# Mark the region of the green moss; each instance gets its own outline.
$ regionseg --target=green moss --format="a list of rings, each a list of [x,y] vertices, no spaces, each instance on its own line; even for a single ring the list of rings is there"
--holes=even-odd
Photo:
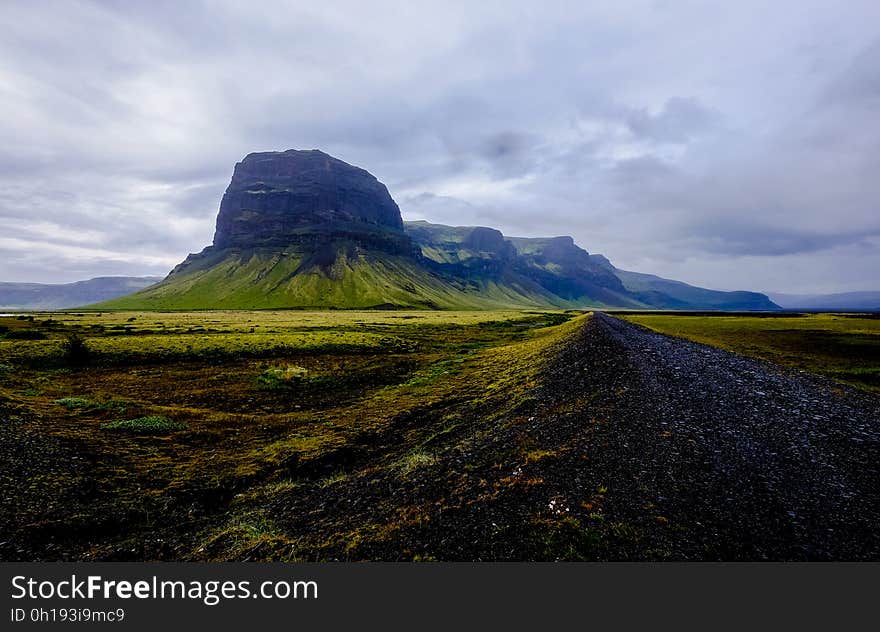
[[[138,434],[162,434],[170,432],[185,430],[187,429],[187,425],[181,422],[175,421],[163,416],[144,416],[144,417],[101,424],[100,429],[116,431],[123,431]]]
[[[571,314],[461,311],[281,311],[242,311],[57,314],[56,339],[41,341],[0,341],[0,361],[16,366],[15,390],[38,385],[47,393],[18,403],[35,414],[28,431],[86,449],[99,466],[88,469],[89,483],[64,483],[102,490],[99,497],[52,492],[52,515],[36,500],[19,513],[49,520],[77,520],[80,530],[69,539],[79,546],[98,528],[110,535],[81,548],[96,556],[137,547],[146,558],[231,559],[369,559],[379,548],[392,546],[406,529],[421,529],[459,498],[437,497],[423,503],[373,485],[379,481],[392,489],[446,474],[450,456],[477,453],[465,443],[482,441],[507,424],[520,424],[523,409],[537,405],[534,396],[543,371],[561,345],[586,319]],[[88,344],[99,359],[83,370],[49,370],[45,358],[57,357],[64,335],[72,330],[88,333]],[[257,375],[291,367],[294,387],[263,391],[254,388]],[[485,462],[470,457],[454,467],[455,474],[485,476]],[[348,500],[377,489],[377,500],[356,507]],[[78,401],[67,415],[53,402],[67,395]],[[552,460],[537,444],[528,458],[542,465]],[[58,481],[71,479],[63,459],[56,464]],[[131,333],[113,337],[111,328],[128,323]],[[169,440],[169,433],[187,427],[176,419],[188,421],[191,431]],[[401,560],[429,552],[418,549],[401,553]],[[123,441],[127,433],[158,437]],[[133,408],[130,415],[116,414],[115,406]],[[487,459],[507,458],[496,450]],[[439,489],[449,485],[438,477]],[[433,482],[423,490],[432,495]]]
[[[257,378],[257,382],[260,387],[267,390],[275,390],[287,388],[303,382],[307,378],[308,372],[306,368],[298,366],[285,366],[281,367],[274,367],[264,370]]]
[[[259,550],[261,559],[274,559],[286,561],[297,561],[290,553],[295,547],[295,542],[278,532],[270,520],[260,513],[244,518],[234,518],[226,524],[206,535],[205,540],[196,552],[196,559],[247,559]]]
[[[89,399],[81,397],[65,397],[55,400],[55,403],[68,409],[69,410],[82,409],[90,407],[94,404]]]
[[[72,396],[54,400],[54,403],[73,411],[90,412],[107,412],[124,413],[128,406],[128,402],[112,399],[104,401],[94,401],[88,398]]]
[[[400,473],[405,477],[415,471],[435,464],[437,460],[433,454],[421,450],[417,450],[409,454],[399,462]]]

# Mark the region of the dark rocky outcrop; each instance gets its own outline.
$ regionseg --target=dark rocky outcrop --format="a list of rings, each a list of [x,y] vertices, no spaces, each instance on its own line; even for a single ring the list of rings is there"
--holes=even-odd
[[[338,239],[363,240],[367,246],[400,248],[407,249],[408,241],[403,234],[400,211],[384,185],[368,172],[332,157],[318,150],[289,150],[282,152],[251,153],[236,165],[231,181],[221,201],[214,239],[214,248],[248,248],[272,246],[284,247],[291,244],[313,241],[326,241],[315,235],[328,236]]]
[[[638,306],[631,302],[626,290],[619,278],[614,274],[613,269],[599,263],[585,250],[576,245],[572,237],[562,236],[543,239],[515,238],[510,239],[518,254],[517,271],[532,278],[552,293],[568,300],[578,300],[584,296],[591,296],[603,305]]]
[[[516,256],[516,251],[509,242],[506,241],[502,233],[496,229],[483,227],[474,227],[463,241],[463,246],[470,249],[481,252],[491,253],[500,260],[506,261],[511,259]]]

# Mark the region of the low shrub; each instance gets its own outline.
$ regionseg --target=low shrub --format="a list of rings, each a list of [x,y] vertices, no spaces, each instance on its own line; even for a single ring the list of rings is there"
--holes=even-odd
[[[10,340],[43,340],[47,338],[46,334],[40,331],[32,329],[17,329],[8,331],[3,338]]]
[[[92,352],[82,337],[75,333],[69,335],[62,346],[62,358],[67,364],[74,365],[83,365],[88,363],[92,356]]]
[[[426,452],[417,450],[405,457],[399,462],[401,473],[405,474],[410,474],[421,468],[431,466],[435,464],[437,460],[435,456]]]
[[[298,366],[286,366],[284,367],[273,367],[265,370],[257,377],[257,381],[260,387],[269,390],[281,389],[301,383],[307,378],[308,371],[306,368]]]
[[[96,411],[108,411],[124,415],[130,403],[120,400],[111,399],[104,402],[94,404],[92,409]]]
[[[89,399],[81,397],[66,397],[55,400],[55,403],[70,410],[87,408],[92,406],[92,403]]]
[[[84,410],[90,412],[102,412],[107,411],[120,414],[124,414],[129,404],[124,401],[111,399],[101,402],[94,401],[85,397],[70,396],[54,400],[56,404],[64,407],[70,410]]]
[[[184,423],[173,420],[163,416],[145,416],[133,419],[123,420],[102,424],[100,428],[104,430],[121,431],[129,432],[137,434],[162,434],[177,431],[185,430],[189,427]]]

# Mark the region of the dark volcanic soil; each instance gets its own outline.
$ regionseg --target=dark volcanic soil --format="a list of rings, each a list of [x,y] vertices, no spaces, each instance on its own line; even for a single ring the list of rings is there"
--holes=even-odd
[[[637,520],[644,506],[650,506],[679,531],[650,534],[677,559],[880,559],[880,400],[876,396],[719,349],[663,335],[603,314],[596,314],[573,345],[564,351],[556,365],[554,384],[560,391],[595,390],[603,418],[595,435],[589,468],[601,473],[610,491],[604,510],[622,520]]]

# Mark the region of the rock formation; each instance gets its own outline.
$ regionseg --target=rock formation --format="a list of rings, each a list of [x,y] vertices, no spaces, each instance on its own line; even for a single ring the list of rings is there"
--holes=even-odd
[[[235,166],[233,177],[221,201],[213,244],[182,262],[160,283],[135,294],[101,304],[103,308],[149,309],[258,308],[347,308],[390,307],[479,309],[486,308],[570,308],[607,307],[705,309],[775,309],[775,305],[762,294],[714,292],[651,276],[618,270],[602,255],[590,255],[567,236],[544,238],[511,238],[489,227],[452,227],[420,222],[405,222],[386,187],[368,172],[316,150],[251,153]]]
[[[400,211],[384,185],[368,172],[332,157],[318,150],[288,150],[283,152],[252,153],[236,164],[231,181],[221,201],[214,239],[214,249],[234,248],[279,247],[318,241],[349,239],[368,247],[380,247],[402,252],[412,249],[403,232]]]

